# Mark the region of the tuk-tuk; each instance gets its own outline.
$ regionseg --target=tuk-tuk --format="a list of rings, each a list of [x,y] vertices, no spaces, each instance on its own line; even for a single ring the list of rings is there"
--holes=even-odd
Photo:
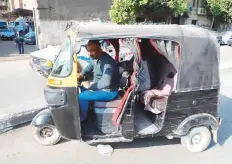
[[[220,82],[219,75],[219,46],[216,39],[207,29],[178,25],[97,25],[93,27],[86,25],[81,25],[69,33],[55,62],[52,71],[47,80],[47,86],[44,90],[45,97],[48,107],[48,109],[42,111],[36,115],[32,122],[34,129],[34,137],[41,145],[54,145],[62,138],[70,140],[82,140],[90,144],[121,142],[130,142],[140,138],[164,136],[169,139],[180,138],[182,143],[190,152],[201,152],[207,149],[212,139],[217,143],[217,133],[221,120],[218,115]],[[80,109],[78,100],[79,88],[80,82],[77,81],[77,75],[81,68],[78,62],[78,54],[82,48],[81,42],[89,40],[103,40],[109,42],[114,49],[115,58],[122,70],[119,94],[115,100],[108,102],[91,102],[87,121],[80,122]],[[143,73],[143,61],[147,61],[147,66],[150,77],[150,87],[142,91],[139,89],[147,79],[144,82],[140,77]],[[119,51],[122,44],[131,50],[133,57],[126,61],[120,60]]]

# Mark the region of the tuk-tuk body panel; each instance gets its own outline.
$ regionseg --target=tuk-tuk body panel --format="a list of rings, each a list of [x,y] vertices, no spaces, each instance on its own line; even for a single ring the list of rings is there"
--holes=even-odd
[[[210,126],[214,126],[215,124],[216,123],[211,124],[211,122],[204,118],[208,118],[206,117],[200,117],[206,114],[207,114],[216,119],[218,117],[219,97],[219,90],[217,89],[214,89],[210,90],[206,90],[187,92],[173,93],[169,98],[164,124],[162,129],[157,135],[165,136],[170,134],[174,134],[179,126],[185,119],[194,115],[198,115],[202,120],[200,121],[198,125],[195,121],[191,124],[192,128],[195,126],[206,125]]]
[[[207,30],[202,28],[190,27],[183,27],[184,42],[183,46],[181,50],[181,57],[179,69],[178,74],[177,91],[184,92],[202,90],[216,89],[220,87],[219,68],[219,54],[220,56],[219,45],[215,37]]]
[[[51,114],[55,125],[59,131],[61,135],[62,136],[67,139],[73,139],[73,140],[77,139],[81,139],[81,134],[79,110],[78,102],[77,98],[76,87],[72,87],[64,88],[66,87],[62,88],[58,88],[65,91],[65,96],[67,100],[66,104],[61,106],[55,106],[53,103],[50,107]],[[46,97],[49,97],[49,92],[45,93]],[[55,89],[54,88],[50,88],[50,89],[54,89],[55,92]]]
[[[78,66],[77,61],[74,61],[73,58],[76,54],[71,53],[73,54],[69,54],[72,56],[72,62],[71,60],[72,66],[72,70],[70,74],[66,77],[63,77],[55,76],[51,74],[48,78],[48,85],[44,92],[45,92],[45,96],[47,103],[49,102],[51,103],[47,105],[50,107],[51,114],[55,125],[63,138],[76,140],[81,139],[81,130],[80,119],[79,106],[78,99],[77,94],[78,96],[77,83],[77,72]]]

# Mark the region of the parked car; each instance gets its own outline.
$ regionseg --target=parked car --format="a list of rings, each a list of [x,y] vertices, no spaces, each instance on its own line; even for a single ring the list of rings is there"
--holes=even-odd
[[[25,44],[34,44],[32,45],[36,44],[36,40],[35,33],[34,31],[32,31],[28,32],[24,37],[24,40]]]
[[[34,71],[40,75],[45,76],[43,77],[48,77],[52,68],[52,62],[54,62],[57,55],[59,54],[60,48],[59,46],[48,46],[48,47],[34,52],[30,53],[30,59],[29,64],[33,70]]]
[[[210,31],[217,39],[218,43],[221,43],[222,38],[217,31]]]
[[[7,22],[4,20],[0,20],[0,31],[2,29],[6,29],[7,27]]]
[[[221,39],[220,44],[224,45],[228,45],[228,41],[231,37],[232,35],[232,31],[223,31],[225,32],[221,32],[219,35],[219,36]]]
[[[15,31],[14,33],[13,29],[3,29],[5,30],[1,30],[0,35],[1,39],[4,40],[13,40],[15,37]]]
[[[232,37],[227,41],[228,45],[228,46],[232,46]]]

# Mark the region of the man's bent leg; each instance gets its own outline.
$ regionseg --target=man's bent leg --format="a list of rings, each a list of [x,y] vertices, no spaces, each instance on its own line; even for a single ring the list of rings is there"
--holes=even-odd
[[[87,118],[88,110],[88,105],[89,101],[110,101],[116,98],[118,94],[118,92],[99,91],[85,91],[79,94],[79,101],[81,113],[81,121],[85,120]]]

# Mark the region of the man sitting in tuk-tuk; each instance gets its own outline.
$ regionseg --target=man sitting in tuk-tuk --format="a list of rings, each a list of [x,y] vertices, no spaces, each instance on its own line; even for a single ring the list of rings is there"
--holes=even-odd
[[[88,54],[93,60],[93,62],[86,66],[86,68],[79,74],[78,75],[78,80],[82,79],[88,74],[93,72],[94,73],[93,78],[93,83],[87,88],[82,87],[81,90],[82,92],[78,95],[79,100],[81,115],[81,121],[85,120],[87,118],[88,110],[88,105],[89,101],[110,101],[116,98],[118,94],[118,90],[120,81],[120,77],[119,72],[116,61],[108,54],[102,50],[101,46],[98,40],[90,40],[87,44],[87,48]]]

